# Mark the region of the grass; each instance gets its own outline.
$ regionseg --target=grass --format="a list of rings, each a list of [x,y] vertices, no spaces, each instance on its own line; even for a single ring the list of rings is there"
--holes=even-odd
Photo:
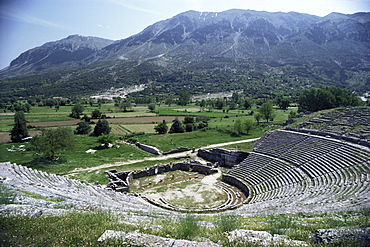
[[[46,201],[55,202],[57,203],[65,201],[65,199],[61,197],[55,198],[50,198],[34,193],[23,190],[19,191],[24,194],[26,196],[32,198]]]
[[[0,147],[0,162],[10,162],[15,163],[57,174],[65,174],[77,168],[85,168],[97,166],[102,164],[127,161],[130,160],[142,159],[146,157],[152,157],[153,155],[143,151],[134,146],[118,142],[119,148],[102,149],[96,137],[86,136],[75,136],[75,145],[73,149],[61,151],[57,154],[60,160],[54,161],[47,160],[35,154],[30,143],[22,144],[20,145],[25,145],[26,151],[19,151],[11,152],[7,151],[7,148],[11,148],[13,145],[17,147],[19,144],[2,144]],[[99,150],[93,154],[85,153],[89,149],[94,149]]]
[[[179,147],[198,148],[206,146],[212,144],[228,142],[236,141],[253,138],[260,137],[264,132],[260,129],[256,129],[248,135],[237,136],[235,137],[230,135],[227,130],[209,128],[205,131],[201,130],[191,132],[171,134],[159,135],[142,135],[134,137],[133,139],[142,143],[155,146],[162,151],[168,151],[175,148]]]
[[[16,193],[15,193],[6,187],[1,183],[0,184],[0,205],[3,204],[13,204],[16,196]]]
[[[72,212],[65,216],[58,216],[31,218],[18,216],[12,217],[1,217],[0,224],[0,237],[2,246],[98,246],[97,240],[102,233],[107,229],[124,230],[129,229],[126,225],[117,223],[117,219],[113,216],[105,213],[99,212],[86,213]]]
[[[177,162],[180,160],[176,159],[167,159],[169,160],[161,161],[152,161],[148,160],[139,162],[136,162],[132,164],[128,164],[115,166],[110,168],[106,168],[92,171],[82,171],[77,173],[73,173],[68,175],[69,178],[76,179],[82,181],[86,181],[92,183],[106,184],[108,180],[108,179],[104,171],[111,169],[115,169],[120,172],[125,171],[139,170],[156,165],[162,164],[166,164],[172,162]],[[68,173],[63,173],[60,175],[65,175]]]
[[[229,243],[226,232],[238,229],[251,229],[261,231],[267,231],[272,234],[283,230],[291,239],[304,241],[311,244],[311,238],[314,233],[315,229],[349,227],[347,228],[369,227],[369,207],[358,211],[320,214],[307,214],[264,216],[245,217],[230,215],[211,216],[190,214],[179,216],[162,217],[158,215],[153,215],[152,221],[144,221],[133,224],[126,224],[119,215],[99,211],[91,212],[78,212],[74,211],[62,216],[37,217],[33,218],[22,216],[0,216],[0,245],[7,246],[122,246],[121,241],[116,242],[112,241],[100,244],[97,240],[105,230],[112,230],[129,232],[134,231],[171,238],[204,241],[199,239],[207,239],[225,246],[259,246],[248,243]],[[212,222],[215,227],[209,227],[199,223],[201,221]],[[365,217],[368,223],[363,224]],[[355,246],[357,245],[338,245],[342,246]],[[321,246],[316,243],[312,246]],[[359,244],[358,246],[367,246]]]

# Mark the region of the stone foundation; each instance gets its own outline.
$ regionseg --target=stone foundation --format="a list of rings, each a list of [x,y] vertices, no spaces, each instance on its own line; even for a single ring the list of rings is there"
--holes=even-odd
[[[163,165],[158,165],[154,166],[141,170],[130,171],[122,172],[117,172],[115,169],[106,171],[105,172],[109,177],[109,181],[108,186],[114,190],[122,192],[130,192],[130,185],[133,179],[136,179],[144,177],[151,176],[177,170],[190,171],[201,173],[207,175],[218,172],[219,171],[210,165],[205,165],[199,162],[195,161],[185,161],[183,162],[179,162],[171,163]]]
[[[231,168],[236,165],[243,161],[244,159],[248,157],[248,153],[241,151],[232,151],[225,149],[220,148],[216,148],[211,150],[207,150],[199,149],[198,152],[198,156],[208,161],[213,162],[218,162],[219,166],[223,166],[226,167]]]
[[[157,148],[153,146],[151,146],[138,142],[134,144],[144,151],[157,155],[162,155],[162,152]]]
[[[222,181],[233,186],[237,188],[244,193],[245,197],[248,198],[249,194],[249,189],[247,185],[246,184],[235,177],[227,174],[223,174],[222,177]]]

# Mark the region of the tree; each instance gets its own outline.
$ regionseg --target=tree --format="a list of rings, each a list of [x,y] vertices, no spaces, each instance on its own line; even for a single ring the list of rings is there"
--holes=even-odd
[[[96,109],[92,111],[91,118],[95,119],[99,119],[101,117],[102,113],[97,109]]]
[[[121,103],[119,104],[119,108],[125,112],[127,112],[129,108],[133,107],[132,106],[131,101],[130,99],[123,99]]]
[[[231,100],[235,103],[237,103],[239,100],[239,93],[235,92],[234,91],[231,97]]]
[[[109,124],[107,120],[103,119],[102,121],[100,118],[96,125],[93,132],[94,134],[94,136],[106,135],[110,133],[111,127],[109,127]]]
[[[250,119],[246,119],[248,120],[245,120],[244,124],[246,133],[248,135],[251,130],[252,130],[254,126],[254,122]]]
[[[225,105],[225,103],[222,99],[218,98],[215,103],[215,108],[218,109],[222,109]]]
[[[168,106],[172,106],[170,105],[172,104],[174,100],[173,101],[173,97],[174,96],[171,95],[167,96],[167,97],[165,101],[165,105],[166,103]]]
[[[12,142],[18,142],[22,141],[22,139],[28,136],[28,131],[27,129],[25,116],[23,111],[19,111],[15,113],[14,118],[14,126],[12,129],[10,134]]]
[[[44,154],[47,158],[56,159],[55,153],[60,150],[73,148],[74,144],[74,138],[73,133],[71,129],[67,127],[59,127],[56,129],[48,129],[43,131],[41,136],[37,136],[33,138],[32,143],[35,146],[36,150]]]
[[[183,91],[181,92],[180,93],[178,103],[178,104],[182,106],[186,106],[188,104],[190,100],[190,96],[189,92]]]
[[[262,117],[261,113],[257,112],[258,113],[254,113],[254,117],[257,122],[258,126],[260,123],[260,121]]]
[[[246,98],[245,97],[243,104],[244,109],[250,109],[252,105],[252,103],[250,99]]]
[[[206,102],[203,98],[199,104],[200,110],[201,113],[203,111],[205,106],[206,106]]]
[[[79,124],[78,122],[78,127],[76,129],[76,134],[78,134],[82,135],[90,133],[91,129],[92,129],[89,123],[87,122],[80,122]]]
[[[237,119],[234,124],[234,133],[239,136],[240,136],[243,131],[243,125],[241,120],[239,119]]]
[[[195,121],[194,117],[190,116],[185,116],[183,123],[185,126],[185,131],[188,132],[193,132],[191,131],[195,130]]]
[[[293,110],[292,109],[289,113],[288,119],[291,119],[296,117],[297,113],[297,112]]]
[[[173,124],[171,126],[169,133],[183,133],[185,132],[185,128],[182,122],[177,118],[174,121],[173,119]]]
[[[148,109],[152,112],[154,112],[154,111],[156,107],[155,103],[151,103],[148,105]]]
[[[275,98],[276,105],[278,105],[280,109],[285,110],[289,107],[290,103],[290,102],[289,98],[281,96],[282,95],[280,95]]]
[[[186,124],[190,123],[193,124],[195,123],[195,121],[194,117],[190,116],[185,116],[183,123]]]
[[[78,103],[76,104],[72,107],[72,113],[69,115],[74,118],[79,118],[80,116],[81,115],[82,115],[84,110],[84,106]]]
[[[104,134],[100,136],[99,135],[98,141],[103,144],[104,144],[104,147],[107,148],[109,147],[109,144],[114,142],[115,141],[115,137],[114,135]]]
[[[360,106],[364,104],[354,93],[348,90],[334,87],[325,87],[327,88],[315,89],[315,88],[308,90],[303,91],[299,98],[298,102],[299,106],[298,111],[301,112],[311,111],[313,112],[321,110],[335,108],[335,107],[356,106]]]
[[[164,119],[162,123],[160,123],[154,127],[155,131],[159,134],[166,134],[168,130],[168,128],[167,124],[165,120]]]
[[[274,115],[273,106],[271,102],[272,101],[268,101],[264,103],[263,103],[259,109],[259,113],[261,114],[263,119],[265,119],[268,123],[269,121]]]

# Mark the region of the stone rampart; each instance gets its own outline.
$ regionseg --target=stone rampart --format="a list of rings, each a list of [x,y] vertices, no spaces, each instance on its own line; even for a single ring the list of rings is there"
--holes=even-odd
[[[249,189],[247,185],[246,184],[235,177],[227,174],[223,174],[222,177],[222,181],[233,186],[234,186],[244,193],[246,198],[250,197],[249,196]]]
[[[208,161],[213,162],[219,162],[217,163],[221,166],[229,167],[232,167],[238,164],[244,160],[246,158],[247,158],[248,154],[247,152],[239,151],[232,151],[225,149],[220,148],[216,148],[211,150],[207,150],[199,149],[198,152],[198,156]]]
[[[195,161],[186,161],[182,162],[178,162],[162,165],[158,165],[147,168],[141,170],[118,172],[114,169],[115,170],[110,170],[105,172],[110,178],[108,186],[116,191],[129,192],[132,181],[134,179],[161,174],[167,172],[179,170],[196,172],[208,175],[213,173],[217,173],[219,171],[210,165],[205,165],[199,162]]]

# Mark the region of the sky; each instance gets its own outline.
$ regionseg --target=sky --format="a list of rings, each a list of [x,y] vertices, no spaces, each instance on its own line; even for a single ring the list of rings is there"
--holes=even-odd
[[[73,34],[77,34],[85,36],[93,36],[115,40],[123,39],[140,32],[146,27],[158,21],[170,18],[180,13],[190,10],[206,12],[218,12],[230,9],[245,9],[274,12],[288,12],[292,11],[320,16],[324,16],[332,12],[351,14],[357,12],[370,12],[370,0],[0,0],[0,69],[4,68],[9,65],[11,61],[27,50],[42,45],[47,42],[59,40]]]

